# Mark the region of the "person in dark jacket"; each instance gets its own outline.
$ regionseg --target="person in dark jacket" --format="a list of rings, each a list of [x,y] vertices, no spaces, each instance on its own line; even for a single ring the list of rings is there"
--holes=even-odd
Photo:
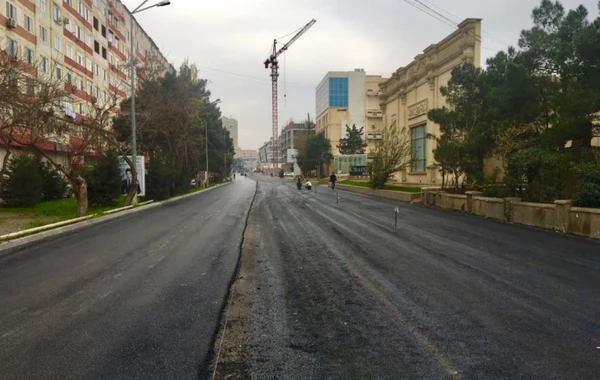
[[[337,179],[337,178],[334,172],[333,171],[330,177],[330,185],[332,189],[332,191],[335,187],[335,183]]]

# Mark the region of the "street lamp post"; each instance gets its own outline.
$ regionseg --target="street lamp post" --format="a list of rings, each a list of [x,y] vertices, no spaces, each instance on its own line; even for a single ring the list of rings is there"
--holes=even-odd
[[[132,139],[132,159],[133,165],[137,167],[137,150],[136,127],[135,95],[135,64],[134,41],[134,14],[138,13],[151,8],[158,7],[167,6],[171,3],[169,0],[164,0],[148,7],[142,8],[149,0],[145,0],[135,9],[131,12],[130,17],[130,75],[131,87],[130,91],[131,97],[131,117]],[[131,169],[137,173],[136,167]],[[135,178],[136,184],[137,182],[137,178]],[[134,195],[134,202],[136,198]]]
[[[209,164],[208,143],[208,124],[205,124],[205,144],[206,164],[206,185],[208,188],[209,184]],[[216,105],[220,103],[222,101],[219,99],[214,100],[216,101],[209,103],[212,105]]]

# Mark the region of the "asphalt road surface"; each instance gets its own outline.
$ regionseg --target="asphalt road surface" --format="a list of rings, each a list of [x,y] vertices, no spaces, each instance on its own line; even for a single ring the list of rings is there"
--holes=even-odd
[[[600,379],[600,246],[598,242],[527,227],[502,223],[466,214],[407,204],[340,191],[338,205],[334,191],[322,185],[315,191],[298,191],[292,181],[258,176],[258,191],[248,222],[238,278],[232,287],[230,314],[215,345],[218,378],[299,379]],[[397,205],[400,210],[398,228],[394,228],[394,209]]]
[[[231,184],[183,200],[129,215],[119,219],[62,236],[0,259],[0,379],[197,379],[204,367],[218,323],[224,300],[238,261],[241,239],[256,186],[254,181],[241,179]]]

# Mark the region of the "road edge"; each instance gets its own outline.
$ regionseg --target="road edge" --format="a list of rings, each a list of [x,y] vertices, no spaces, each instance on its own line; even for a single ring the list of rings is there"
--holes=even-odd
[[[226,325],[228,321],[228,313],[232,304],[233,299],[235,295],[235,285],[238,279],[240,272],[242,257],[246,240],[246,234],[248,230],[248,225],[258,192],[258,181],[255,181],[255,190],[246,218],[239,247],[238,258],[234,272],[228,283],[228,291],[224,299],[223,305],[221,309],[219,321],[213,333],[212,341],[210,349],[203,361],[200,364],[197,380],[205,380],[214,379],[213,375],[215,370],[214,365],[219,364],[214,362],[218,358],[220,345],[219,336],[221,337],[221,342],[224,338],[226,329]]]
[[[77,231],[93,226],[98,225],[135,213],[147,211],[166,204],[177,202],[190,197],[230,184],[232,182],[228,182],[191,193],[179,196],[160,202],[153,202],[142,207],[135,207],[110,214],[103,214],[95,217],[91,216],[84,220],[79,221],[66,225],[59,225],[55,228],[50,228],[41,232],[10,240],[5,241],[0,243],[0,258],[17,252],[31,246],[61,235]]]

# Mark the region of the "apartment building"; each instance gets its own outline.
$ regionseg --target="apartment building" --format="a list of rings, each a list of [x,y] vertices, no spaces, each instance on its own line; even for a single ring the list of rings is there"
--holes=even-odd
[[[240,149],[238,143],[238,121],[234,118],[230,117],[226,117],[222,116],[221,119],[223,127],[228,130],[233,141],[233,145],[236,153],[237,156],[238,154]]]
[[[296,163],[296,156],[304,147],[306,142],[307,132],[305,123],[297,123],[290,121],[287,125],[282,128],[279,137],[279,156],[283,165],[285,165],[285,169],[291,171],[293,168],[293,164]]]
[[[377,139],[380,139],[383,120],[383,113],[380,108],[378,97],[380,93],[379,84],[386,80],[379,75],[367,75],[364,69],[355,69],[354,71],[344,72],[328,72],[316,88],[316,131],[319,133],[323,132],[331,142],[333,156],[340,155],[337,147],[340,139],[346,137],[346,126],[354,125],[358,128],[364,127],[366,142],[372,147]],[[329,163],[326,170],[329,172],[333,163]]]
[[[426,137],[430,135],[440,136],[440,126],[427,119],[428,110],[447,106],[446,100],[440,91],[440,87],[447,85],[453,68],[465,62],[470,62],[479,68],[481,53],[481,19],[469,18],[458,25],[458,29],[436,44],[432,44],[405,66],[401,67],[387,80],[380,84],[385,126],[394,123],[404,130],[411,143],[411,150],[414,161],[412,166],[397,174],[395,180],[406,183],[426,184],[441,183],[441,177],[433,152],[436,147],[436,141]]]
[[[235,157],[242,160],[247,161],[254,161],[258,160],[258,153],[256,150],[248,149],[239,149]]]
[[[4,0],[0,16],[0,42],[5,53],[17,58],[37,69],[33,74],[46,80],[63,82],[70,95],[64,99],[63,109],[66,114],[76,118],[85,116],[93,106],[103,106],[128,97],[130,90],[130,54],[135,54],[137,74],[144,78],[151,74],[164,74],[165,70],[173,70],[154,42],[133,18],[133,26],[130,11],[119,0]],[[130,38],[134,37],[134,51],[130,52]]]
[[[258,161],[260,168],[265,169],[273,168],[273,138],[266,142],[259,148],[258,153]]]

